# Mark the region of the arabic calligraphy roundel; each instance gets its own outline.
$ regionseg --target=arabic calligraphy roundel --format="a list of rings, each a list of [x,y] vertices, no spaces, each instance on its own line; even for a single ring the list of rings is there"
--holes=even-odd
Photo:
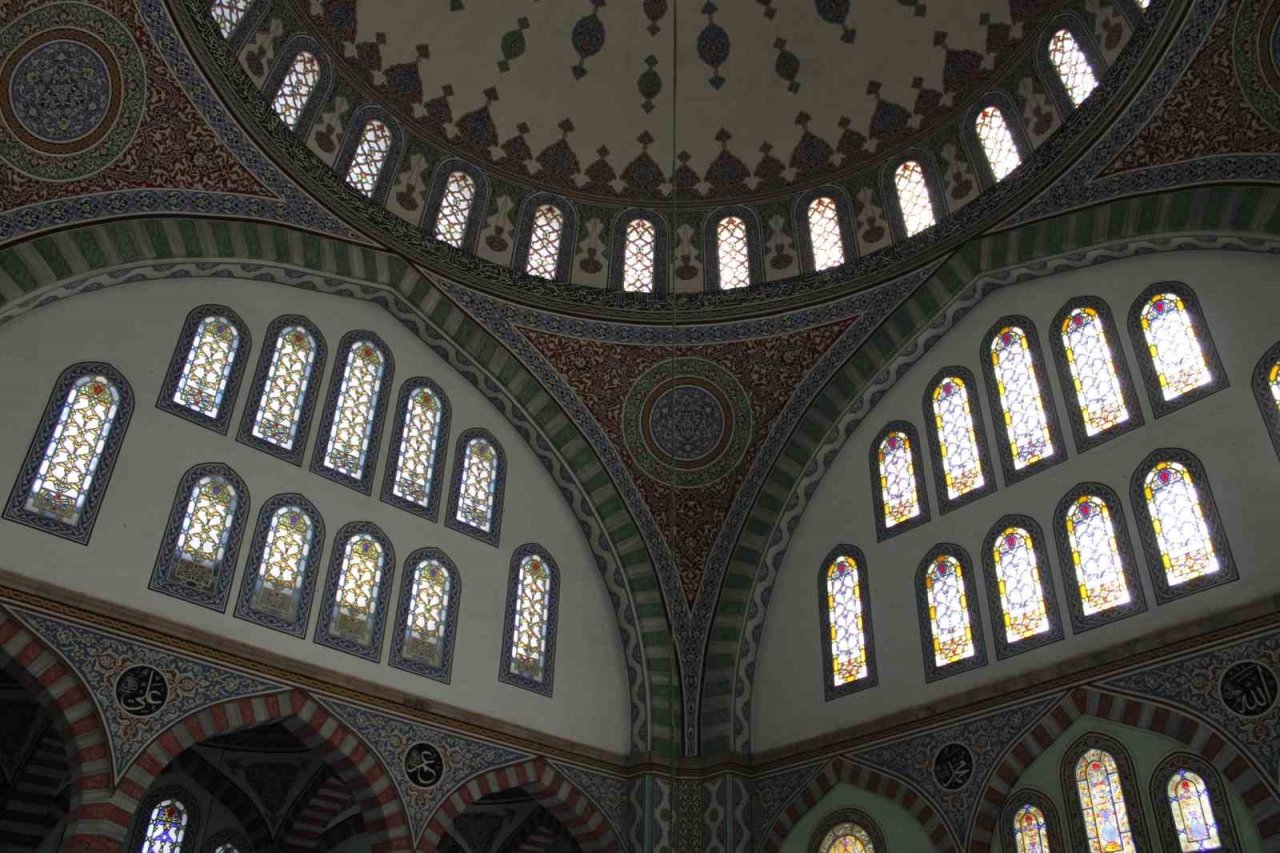
[[[135,665],[124,671],[118,678],[115,685],[115,693],[116,701],[125,712],[138,717],[150,717],[162,709],[168,699],[169,689],[168,684],[163,674],[151,666],[143,665]]]
[[[968,782],[973,773],[973,757],[969,749],[961,743],[951,743],[942,747],[935,756],[933,771],[936,782],[945,790],[958,790]]]
[[[1242,661],[1228,668],[1223,675],[1219,685],[1219,694],[1224,705],[1235,714],[1245,717],[1261,716],[1274,706],[1280,692],[1280,686],[1274,673],[1266,666],[1256,661]]]
[[[412,745],[407,751],[404,757],[404,771],[413,785],[423,788],[431,788],[438,784],[443,777],[444,763],[441,754],[437,748],[431,744],[419,742]]]

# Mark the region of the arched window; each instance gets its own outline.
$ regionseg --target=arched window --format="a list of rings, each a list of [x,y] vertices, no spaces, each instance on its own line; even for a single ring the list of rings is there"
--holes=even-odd
[[[558,207],[550,204],[542,204],[535,212],[531,226],[525,270],[528,275],[550,280],[554,280],[557,276],[564,225],[564,216]]]
[[[921,476],[920,453],[915,429],[908,422],[896,421],[886,426],[877,437],[873,446],[871,462],[874,499],[876,503],[877,531],[880,540],[928,520],[928,507],[925,501]]]
[[[303,50],[296,55],[281,83],[272,102],[272,108],[290,130],[295,130],[306,106],[307,102],[320,80],[321,68],[319,61],[312,52]]]
[[[820,853],[877,853],[877,850],[867,831],[857,824],[845,823],[832,829],[819,848]]]
[[[558,610],[558,569],[547,554],[536,545],[525,545],[518,549],[513,557],[510,573],[500,680],[547,696],[551,696],[556,625]]]
[[[4,517],[83,544],[87,543],[133,408],[132,392],[124,378],[107,364],[80,363],[65,370],[56,383],[4,511]]]
[[[223,434],[227,430],[250,344],[246,328],[239,316],[223,305],[202,305],[188,313],[163,383],[157,407]]]
[[[379,660],[394,554],[390,541],[377,526],[366,522],[354,522],[344,526],[335,537],[325,589],[328,610],[320,620],[316,630],[315,641],[373,661]]]
[[[1021,158],[1015,140],[1002,112],[997,105],[988,105],[980,111],[975,121],[976,133],[996,182],[1003,180],[1021,164]]]
[[[958,545],[942,544],[931,549],[920,565],[917,581],[917,600],[922,624],[926,682],[985,664],[986,658],[981,638],[981,631],[975,616],[975,588],[967,555]]]
[[[230,37],[248,10],[251,0],[212,0],[210,7],[210,12],[224,38]]]
[[[828,654],[826,665],[825,692],[828,700],[876,684],[874,657],[871,644],[871,626],[864,558],[860,550],[850,546],[839,546],[828,555],[820,580],[820,591],[823,637]]]
[[[745,220],[737,216],[725,216],[717,223],[716,232],[719,288],[724,289],[733,289],[747,287],[751,282],[751,271],[748,229]]]
[[[392,142],[391,131],[384,122],[374,119],[365,123],[346,173],[346,183],[367,197],[372,197]]]
[[[1191,770],[1180,768],[1169,777],[1166,787],[1168,803],[1182,851],[1208,851],[1222,849],[1222,843],[1208,788],[1202,778]]]
[[[260,510],[236,608],[236,616],[299,637],[303,635],[307,623],[324,534],[324,524],[316,508],[299,494],[282,494],[269,499]]]
[[[1131,595],[1118,542],[1110,504],[1100,495],[1086,494],[1075,498],[1068,508],[1063,522],[1070,546],[1071,558],[1083,614],[1088,616],[1130,603]]]
[[[370,490],[392,371],[391,353],[378,337],[370,332],[347,333],[340,344],[321,425],[321,441],[313,457],[312,470],[367,494]]]
[[[1024,515],[1007,515],[996,522],[984,540],[984,570],[992,618],[998,620],[994,638],[998,657],[1005,657],[1035,648],[1061,638],[1062,632],[1057,613],[1056,600],[1052,582],[1047,577],[1049,562],[1041,530],[1032,518]]]
[[[966,370],[950,368],[935,376],[925,403],[925,417],[932,441],[935,477],[938,487],[940,504],[945,512],[995,489],[986,460],[986,447],[978,408],[970,390],[974,385],[972,375]]]
[[[152,575],[150,588],[219,611],[224,611],[247,513],[248,493],[243,481],[227,466],[207,463],[191,468],[181,480]]]
[[[1094,747],[1084,752],[1075,766],[1075,780],[1081,814],[1090,851],[1115,851],[1119,853],[1138,853],[1130,825],[1128,807],[1116,761],[1110,753]]]
[[[936,223],[937,217],[929,191],[924,167],[918,160],[906,160],[895,169],[893,179],[906,236],[913,236],[931,227]]]
[[[470,175],[461,170],[449,173],[441,200],[434,228],[435,238],[457,248],[461,248],[465,239],[470,218],[476,195],[476,182]]]
[[[1051,339],[1070,413],[1077,449],[1082,451],[1143,424],[1143,418],[1134,394],[1126,363],[1113,341],[1114,327],[1108,307],[1099,299],[1085,298],[1071,301],[1059,312],[1055,320],[1056,334]]]
[[[825,816],[812,832],[808,845],[804,849],[818,853],[885,853],[886,848],[882,832],[873,819],[859,809],[843,808]]]
[[[1017,846],[1016,853],[1050,853],[1047,823],[1043,811],[1028,802],[1020,807],[1013,818],[1013,831]]]
[[[1001,413],[995,419],[998,437],[1005,446],[1001,458],[1007,484],[1017,482],[1037,470],[1062,458],[1057,442],[1056,418],[1043,379],[1043,366],[1039,353],[1039,345],[1033,325],[1026,317],[1006,317],[996,323],[987,337],[987,359],[984,369],[992,404]]]
[[[1254,370],[1253,379],[1253,387],[1256,400],[1277,453],[1280,454],[1280,342],[1270,348],[1259,360]]]
[[[628,292],[650,292],[654,291],[655,275],[656,230],[652,222],[644,218],[636,217],[629,222],[626,229],[623,258],[623,272],[622,289]]]
[[[239,435],[241,441],[296,464],[300,463],[316,395],[311,390],[313,378],[323,366],[327,348],[318,331],[305,318],[285,315],[273,321],[267,332],[268,346],[264,347],[252,384],[249,401]]]
[[[1157,379],[1162,399],[1167,402],[1212,383],[1214,378],[1198,336],[1194,319],[1185,302],[1177,293],[1156,293],[1147,299],[1140,311],[1140,324],[1153,371]]]
[[[1095,76],[1087,57],[1070,31],[1064,28],[1054,33],[1048,44],[1049,59],[1073,105],[1079,107],[1098,85]]]
[[[819,271],[844,264],[845,259],[842,233],[840,225],[839,212],[836,200],[828,196],[819,196],[809,203],[806,214],[808,223],[809,237],[813,255],[814,269]]]
[[[455,566],[445,554],[437,549],[423,548],[411,554],[405,565],[397,624],[399,628],[392,642],[391,665],[444,682],[449,682],[460,595],[460,583]]]
[[[448,516],[446,522],[448,526],[495,545],[498,540],[505,473],[505,459],[500,447],[490,434],[482,430],[468,430],[459,439],[455,461]]]
[[[155,805],[151,812],[145,832],[141,853],[181,853],[188,824],[188,812],[186,806],[177,799],[169,798],[161,801]]]
[[[396,450],[389,463],[382,497],[387,502],[432,520],[436,518],[442,481],[443,459],[450,417],[448,404],[442,390],[428,378],[409,379],[402,387],[392,431],[392,447]]]

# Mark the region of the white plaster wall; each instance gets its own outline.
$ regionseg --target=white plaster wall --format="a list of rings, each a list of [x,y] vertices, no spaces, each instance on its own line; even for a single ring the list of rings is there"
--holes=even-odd
[[[112,602],[142,609],[303,661],[585,744],[628,753],[630,714],[626,673],[616,619],[584,536],[549,474],[505,418],[469,383],[377,305],[257,282],[196,279],[123,285],[38,308],[0,327],[0,436],[0,485],[7,496],[55,380],[67,366],[86,359],[110,362],[130,381],[136,408],[88,548],[9,521],[0,521],[0,567]],[[147,589],[151,572],[178,481],[191,465],[202,462],[228,463],[245,481],[251,494],[250,526],[265,499],[282,492],[299,492],[315,502],[327,525],[322,567],[326,572],[333,536],[347,521],[375,521],[393,541],[397,559],[389,614],[394,616],[404,559],[419,546],[443,547],[459,568],[463,590],[451,685],[392,669],[386,662],[393,625],[388,624],[380,663],[366,662],[311,641],[322,602],[314,602],[307,636],[301,640],[231,616],[191,604]],[[384,429],[373,496],[366,496],[308,471],[321,413],[317,405],[304,466],[299,468],[237,442],[235,436],[269,321],[286,312],[310,316],[325,336],[330,350],[316,390],[323,402],[340,338],[350,329],[372,329],[390,345],[396,362],[390,406],[404,379],[425,374],[440,383],[453,405],[453,422],[445,475],[452,475],[453,439],[470,426],[485,426],[502,442],[509,464],[500,547],[496,548],[382,503],[377,497],[389,451],[390,416]],[[253,344],[228,437],[155,409],[155,402],[183,321],[191,308],[203,303],[223,303],[239,313],[250,329]],[[553,697],[549,699],[497,682],[509,561],[515,548],[530,541],[545,545],[561,569],[560,608]],[[245,533],[231,597],[238,593],[251,537]]]
[[[774,588],[761,645],[753,694],[753,749],[763,750],[852,726],[1045,667],[1280,592],[1280,578],[1272,544],[1280,495],[1280,465],[1251,392],[1252,370],[1263,352],[1280,338],[1280,259],[1242,254],[1199,252],[1133,258],[1007,287],[987,297],[888,392],[840,452],[800,522]],[[1036,324],[1069,459],[1011,486],[1005,486],[997,459],[991,460],[998,491],[939,518],[930,457],[923,452],[931,522],[877,544],[867,458],[871,440],[890,419],[910,420],[927,444],[922,414],[923,385],[943,366],[964,365],[984,384],[979,357],[981,338],[1000,315],[1022,313]],[[1130,477],[1143,458],[1156,447],[1181,447],[1197,455],[1205,467],[1240,575],[1239,581],[1159,606],[1155,602],[1129,494]],[[1121,496],[1148,611],[1072,637],[1053,537],[1052,512],[1069,488],[1085,481],[1103,481]],[[1068,298],[1087,293],[1110,303],[1146,424],[1081,455],[1076,452],[1049,342],[1051,320]],[[1196,290],[1229,379],[1230,387],[1155,421],[1124,322],[1132,302],[1151,282],[1181,280]],[[1048,537],[1051,567],[1045,576],[1055,584],[1066,635],[1065,640],[997,662],[981,564],[981,541],[996,520],[1009,512],[1033,515]],[[975,562],[977,603],[990,662],[983,668],[925,684],[913,582],[920,561],[931,546],[942,541],[961,544]],[[819,628],[818,575],[829,549],[846,542],[862,547],[867,557],[879,685],[829,702],[824,701],[825,649]],[[982,409],[990,452],[999,450],[984,388],[973,399]]]

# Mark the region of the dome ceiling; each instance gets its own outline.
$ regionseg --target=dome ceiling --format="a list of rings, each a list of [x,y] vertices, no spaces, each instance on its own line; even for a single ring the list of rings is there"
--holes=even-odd
[[[298,11],[308,14],[317,34],[370,96],[394,112],[415,134],[487,168],[578,196],[651,202],[671,197],[674,177],[678,199],[732,199],[788,192],[826,181],[871,158],[893,151],[981,93],[1035,33],[1037,21],[1057,11],[1059,0],[971,0],[926,3],[921,0],[823,0],[788,4],[775,0],[677,5],[669,0],[608,4],[603,0],[512,5],[488,0],[313,0]]]

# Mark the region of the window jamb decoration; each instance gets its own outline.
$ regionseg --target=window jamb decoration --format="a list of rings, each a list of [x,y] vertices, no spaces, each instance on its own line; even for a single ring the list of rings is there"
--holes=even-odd
[[[250,383],[250,389],[237,437],[239,442],[295,465],[300,465],[304,454],[316,401],[319,395],[328,346],[318,328],[307,318],[297,315],[283,315],[273,320],[268,327],[257,365]],[[311,357],[300,393],[302,398],[293,425],[293,436],[290,448],[285,448],[265,438],[254,434],[258,413],[262,406],[264,394],[282,380],[283,372],[277,375],[273,372],[279,341],[286,331],[295,336],[299,331],[311,337]],[[281,367],[285,364],[282,353]]]
[[[36,429],[3,513],[4,518],[83,545],[88,544],[134,408],[133,392],[128,382],[113,366],[99,362],[80,362],[65,369],[58,377]],[[41,511],[29,506],[32,488],[40,477],[45,455],[55,437],[67,438],[62,419],[63,410],[73,392],[82,387],[107,408],[105,429],[98,431],[93,439],[95,449],[88,465],[89,480],[86,487],[83,475],[74,502],[81,507],[71,518],[69,513],[55,514],[53,509]],[[106,397],[93,390],[95,383],[106,385],[102,392]]]
[[[325,528],[322,516],[309,500],[296,492],[274,495],[261,506],[252,537],[234,616],[298,638],[305,636],[325,537]],[[309,539],[294,566],[295,574],[299,574],[293,593],[293,616],[289,618],[279,612],[265,609],[256,604],[261,569],[268,545],[287,548],[293,543],[286,539],[276,543],[272,528],[278,514],[295,508],[309,520]],[[290,533],[297,537],[303,526],[295,519]]]
[[[831,849],[827,844],[828,836],[847,825],[856,826],[864,832],[873,849],[872,853],[888,853],[882,830],[873,818],[863,810],[855,808],[843,808],[825,815],[811,834],[806,849],[810,853],[828,853]]]
[[[999,834],[1008,853],[1024,853],[1024,849],[1018,846],[1015,827],[1015,822],[1024,806],[1029,805],[1038,810],[1043,821],[1042,831],[1049,853],[1068,850],[1061,839],[1060,823],[1056,808],[1049,796],[1033,789],[1023,788],[1010,794],[1007,798],[1001,814]]]
[[[405,146],[405,135],[398,122],[385,110],[375,105],[366,104],[357,109],[347,122],[346,130],[332,169],[341,179],[344,186],[376,205],[382,205],[399,171],[399,166]],[[386,151],[377,168],[377,176],[368,194],[350,182],[349,173],[368,126],[374,121],[382,123],[389,135]]]
[[[1163,759],[1152,774],[1150,782],[1151,803],[1156,812],[1155,831],[1160,837],[1162,848],[1170,851],[1189,850],[1210,850],[1233,851],[1241,849],[1231,814],[1230,802],[1220,774],[1214,766],[1199,755],[1187,752],[1175,752]],[[1218,832],[1218,847],[1183,847],[1177,830],[1168,793],[1168,786],[1174,774],[1181,770],[1189,771],[1200,778],[1208,798]]]
[[[446,526],[497,548],[499,542],[507,468],[507,462],[505,452],[494,436],[483,428],[473,428],[463,432],[456,440],[449,492],[450,497],[446,517]],[[468,446],[477,438],[485,441],[494,449],[496,470],[493,476],[492,498],[489,530],[459,520],[458,515],[466,466]]]
[[[1278,455],[1280,455],[1280,341],[1267,350],[1258,361],[1253,373],[1253,390],[1270,438]]]
[[[887,424],[875,437],[869,449],[869,463],[874,513],[878,542],[884,541],[906,531],[927,523],[931,519],[923,465],[920,437],[913,424],[907,421],[895,420]],[[914,517],[889,525],[885,504],[884,477],[881,468],[881,449],[886,440],[897,433],[905,437],[907,446],[904,451],[909,455],[912,477],[916,494],[917,513]],[[900,444],[895,450],[902,451]]]
[[[965,146],[968,150],[970,161],[975,164],[981,186],[985,189],[990,189],[1013,175],[1034,155],[1035,150],[1027,134],[1023,119],[1023,111],[1009,95],[1002,91],[990,91],[978,104],[971,108],[961,129]],[[978,122],[989,107],[998,110],[1007,129],[1020,162],[1003,177],[997,177],[978,129]]]
[[[220,612],[225,612],[250,505],[250,494],[243,480],[228,466],[217,463],[202,463],[190,468],[180,480],[150,580],[150,589]],[[211,511],[211,522],[220,514],[223,519],[223,529],[215,546],[222,554],[209,564],[202,564],[185,558],[178,552],[190,529],[187,516],[197,499],[196,490],[208,479],[213,498],[218,501],[226,493],[217,491],[219,487],[230,490],[231,506]]]
[[[982,365],[989,406],[994,414],[993,419],[1005,485],[1009,486],[1064,460],[1066,453],[1057,416],[1057,410],[1042,356],[1038,333],[1030,318],[1018,315],[1011,315],[1000,318],[983,337],[979,355]],[[1042,437],[1052,444],[1052,451],[1018,469],[1015,464],[1010,427],[1014,415],[1006,409],[994,360],[996,340],[1007,331],[1012,335],[1013,330],[1020,331],[1039,394],[1038,402],[1043,416],[1044,432]]]
[[[1142,426],[1145,422],[1129,369],[1129,365],[1118,336],[1119,332],[1107,301],[1093,296],[1082,296],[1068,300],[1054,317],[1049,336],[1054,363],[1058,373],[1061,388],[1066,401],[1076,452],[1082,453],[1115,437]],[[1082,405],[1080,392],[1071,364],[1078,359],[1073,351],[1069,360],[1067,346],[1063,339],[1063,329],[1069,322],[1081,327],[1091,322],[1099,333],[1094,340],[1106,345],[1106,354],[1110,361],[1119,395],[1127,413],[1127,418],[1090,435]],[[1082,312],[1078,323],[1074,318],[1078,312]]]
[[[881,179],[882,199],[894,243],[912,239],[925,239],[925,234],[938,233],[934,230],[948,215],[946,195],[940,179],[941,172],[932,153],[923,149],[914,148],[888,161],[884,166]],[[896,177],[900,166],[912,160],[919,164],[930,204],[933,221],[929,226],[920,229],[913,234],[909,234],[902,204],[899,195]]]
[[[1211,331],[1194,290],[1181,282],[1158,282],[1145,289],[1135,300],[1130,311],[1128,323],[1135,352],[1154,417],[1158,419],[1185,406],[1198,401],[1229,386],[1229,380],[1218,354]],[[1176,297],[1189,320],[1209,375],[1208,382],[1185,392],[1171,400],[1165,400],[1159,373],[1155,365],[1143,327],[1143,315],[1148,304],[1159,294],[1168,294]]]
[[[441,387],[428,377],[414,377],[404,382],[397,398],[392,424],[388,459],[385,467],[381,498],[384,502],[431,521],[437,521],[444,480],[444,467],[451,423],[451,403]],[[419,502],[396,493],[403,463],[402,454],[406,430],[410,427],[408,405],[424,391],[434,397],[437,407],[434,446],[429,459],[429,478],[425,486],[423,500]]]
[[[377,525],[370,522],[357,521],[346,524],[338,532],[331,547],[329,565],[323,595],[324,606],[315,629],[314,642],[376,663],[380,661],[382,644],[396,565],[394,549],[390,540]],[[349,543],[353,554],[368,554],[361,549],[375,546],[381,549],[377,570],[376,587],[371,594],[365,590],[367,601],[366,627],[367,641],[362,641],[335,629],[332,624],[338,616],[339,595],[344,591]]]
[[[353,330],[344,335],[337,348],[315,446],[313,450],[311,468],[312,472],[365,494],[371,494],[388,402],[394,375],[394,359],[390,349],[380,337],[371,331]],[[373,411],[368,413],[363,462],[359,476],[353,476],[330,466],[326,461],[331,434],[336,424],[347,366],[357,344],[366,344],[380,355],[383,363],[377,390],[370,402]]]
[[[1060,572],[1073,634],[1079,634],[1088,630],[1146,610],[1145,594],[1136,573],[1136,565],[1126,523],[1123,506],[1118,495],[1104,483],[1079,483],[1066,493],[1055,509],[1053,522]],[[1067,525],[1068,513],[1080,514],[1081,510],[1075,510],[1078,501],[1087,497],[1097,499],[1090,503],[1087,517],[1102,522],[1096,500],[1100,500],[1106,506],[1105,520],[1109,521],[1122,576],[1128,595],[1128,601],[1094,613],[1085,613],[1080,591],[1081,583],[1075,568],[1076,562]]]
[[[869,577],[866,559],[861,549],[849,544],[842,544],[832,549],[820,567],[818,575],[818,607],[820,618],[820,642],[825,702],[875,686],[878,682],[870,600]],[[862,645],[864,652],[866,675],[839,685],[834,684],[833,626],[831,622],[829,576],[836,561],[841,558],[850,558],[854,563],[861,620]]]
[[[1051,44],[1057,33],[1066,29],[1085,58],[1095,81],[1091,94],[1101,88],[1108,67],[1099,47],[1093,37],[1092,26],[1076,12],[1065,12],[1053,18],[1042,30],[1035,56],[1035,61],[1043,84],[1054,100],[1062,120],[1068,120],[1076,110],[1089,104],[1088,97],[1077,107],[1050,56]]]
[[[1063,796],[1069,815],[1068,824],[1073,850],[1101,849],[1090,848],[1077,785],[1077,766],[1085,755],[1092,750],[1100,750],[1110,755],[1115,764],[1124,801],[1133,845],[1127,852],[1120,848],[1116,853],[1126,853],[1151,850],[1142,809],[1141,797],[1133,762],[1127,750],[1117,741],[1107,736],[1091,732],[1083,735],[1069,745],[1061,758],[1060,775]]]
[[[631,208],[621,212],[614,220],[609,270],[610,289],[619,292],[632,292],[645,293],[641,291],[624,291],[625,261],[628,230],[632,222],[638,219],[646,220],[653,228],[654,250],[653,287],[649,294],[664,295],[669,291],[669,269],[670,265],[669,230],[665,218],[651,210],[640,208]]]
[[[1064,636],[1049,559],[1049,552],[1043,532],[1037,522],[1029,516],[1017,514],[1002,516],[990,529],[983,541],[983,568],[997,661],[1061,640]],[[1036,564],[1043,612],[1044,630],[1022,639],[1010,640],[1008,636],[1002,586],[1007,588],[1008,584],[1002,582],[1001,573],[995,559],[995,549],[1005,535],[1019,536],[1014,530],[1020,530],[1027,535]]]
[[[319,42],[309,36],[295,35],[278,48],[277,57],[270,72],[263,83],[262,92],[273,115],[277,116],[287,132],[302,140],[307,139],[313,123],[327,101],[333,85],[333,70]],[[318,63],[319,73],[315,84],[307,96],[294,124],[290,126],[287,120],[274,110],[274,102],[280,88],[298,56],[303,51],[310,53]]]
[[[944,515],[995,491],[996,485],[991,465],[984,422],[975,378],[971,371],[959,366],[944,367],[934,375],[928,384],[922,401],[924,421],[929,438],[929,450],[940,514]],[[933,398],[935,389],[939,387],[944,379],[958,378],[967,392],[969,411],[971,416],[977,461],[984,483],[954,498],[950,498]]]
[[[406,559],[402,573],[399,603],[388,663],[393,667],[420,675],[446,684],[450,683],[452,661],[459,618],[462,589],[461,577],[453,561],[441,549],[429,547],[416,550]],[[439,634],[439,662],[433,663],[412,654],[407,638],[419,580],[418,573],[423,564],[432,561],[439,563],[448,579],[444,595],[444,615]]]
[[[198,797],[192,792],[180,786],[167,786],[150,793],[142,802],[134,817],[131,839],[128,849],[148,853],[180,853],[184,850],[193,850],[201,829],[201,814]],[[154,813],[160,805],[171,800],[185,813],[185,823],[182,834],[176,844],[163,846],[149,844],[148,836]]]
[[[423,232],[434,239],[451,244],[437,236],[437,223],[450,183],[451,176],[455,173],[461,173],[470,178],[474,189],[461,240],[456,248],[469,252],[473,251],[477,244],[489,198],[489,184],[483,171],[458,158],[448,158],[440,163],[436,168],[429,193],[427,197],[420,226]]]
[[[854,226],[856,215],[848,195],[843,189],[829,185],[811,189],[798,196],[793,207],[794,234],[802,272],[807,273],[824,273],[816,269],[815,254],[808,214],[810,206],[815,199],[822,197],[830,198],[835,202],[836,216],[844,259],[843,267],[858,257],[858,248]],[[840,268],[831,266],[832,270]]]
[[[1130,494],[1157,604],[1163,604],[1181,597],[1238,580],[1238,574],[1204,467],[1198,458],[1188,451],[1172,448],[1162,448],[1154,451],[1145,458],[1133,475]],[[1178,584],[1169,584],[1162,547],[1154,528],[1145,490],[1147,477],[1162,463],[1173,463],[1185,470],[1198,498],[1201,519],[1218,563],[1218,571],[1198,576]],[[1169,479],[1178,475],[1173,468],[1165,468],[1160,474],[1168,473]]]
[[[245,322],[227,306],[209,304],[198,306],[187,315],[174,350],[156,405],[160,409],[226,436],[237,400],[238,392],[251,346],[251,337]],[[211,415],[175,400],[189,363],[195,355],[192,348],[197,336],[205,331],[206,322],[222,321],[233,336],[227,363],[223,368],[216,394],[217,410]],[[210,331],[225,340],[226,334],[216,326]]]
[[[716,209],[703,222],[703,268],[704,290],[708,292],[729,291],[727,292],[747,291],[753,286],[764,281],[763,244],[760,223],[753,209],[743,206],[729,206]],[[720,222],[728,217],[736,217],[744,223],[746,230],[746,240],[748,253],[749,279],[747,286],[725,289],[721,285],[718,230]]]
[[[525,199],[521,209],[512,260],[512,268],[517,276],[529,281],[544,281],[538,277],[529,275],[526,271],[534,221],[538,208],[548,204],[558,209],[562,218],[561,230],[554,278],[547,281],[567,283],[571,275],[573,258],[576,250],[578,217],[576,207],[562,197],[548,193],[533,193]]]
[[[935,681],[984,666],[987,662],[987,654],[983,636],[973,564],[966,551],[957,544],[943,543],[931,547],[917,569],[915,584],[920,636],[926,683]],[[933,622],[926,583],[926,579],[937,559],[946,556],[959,563],[973,654],[966,658],[942,665],[937,664],[933,639]]]
[[[510,564],[499,675],[499,681],[550,698],[552,694],[558,617],[560,574],[558,567],[547,551],[536,543],[529,543],[516,548]],[[542,674],[541,679],[512,671],[514,652],[514,636],[518,614],[522,567],[527,558],[537,558],[548,570]]]

